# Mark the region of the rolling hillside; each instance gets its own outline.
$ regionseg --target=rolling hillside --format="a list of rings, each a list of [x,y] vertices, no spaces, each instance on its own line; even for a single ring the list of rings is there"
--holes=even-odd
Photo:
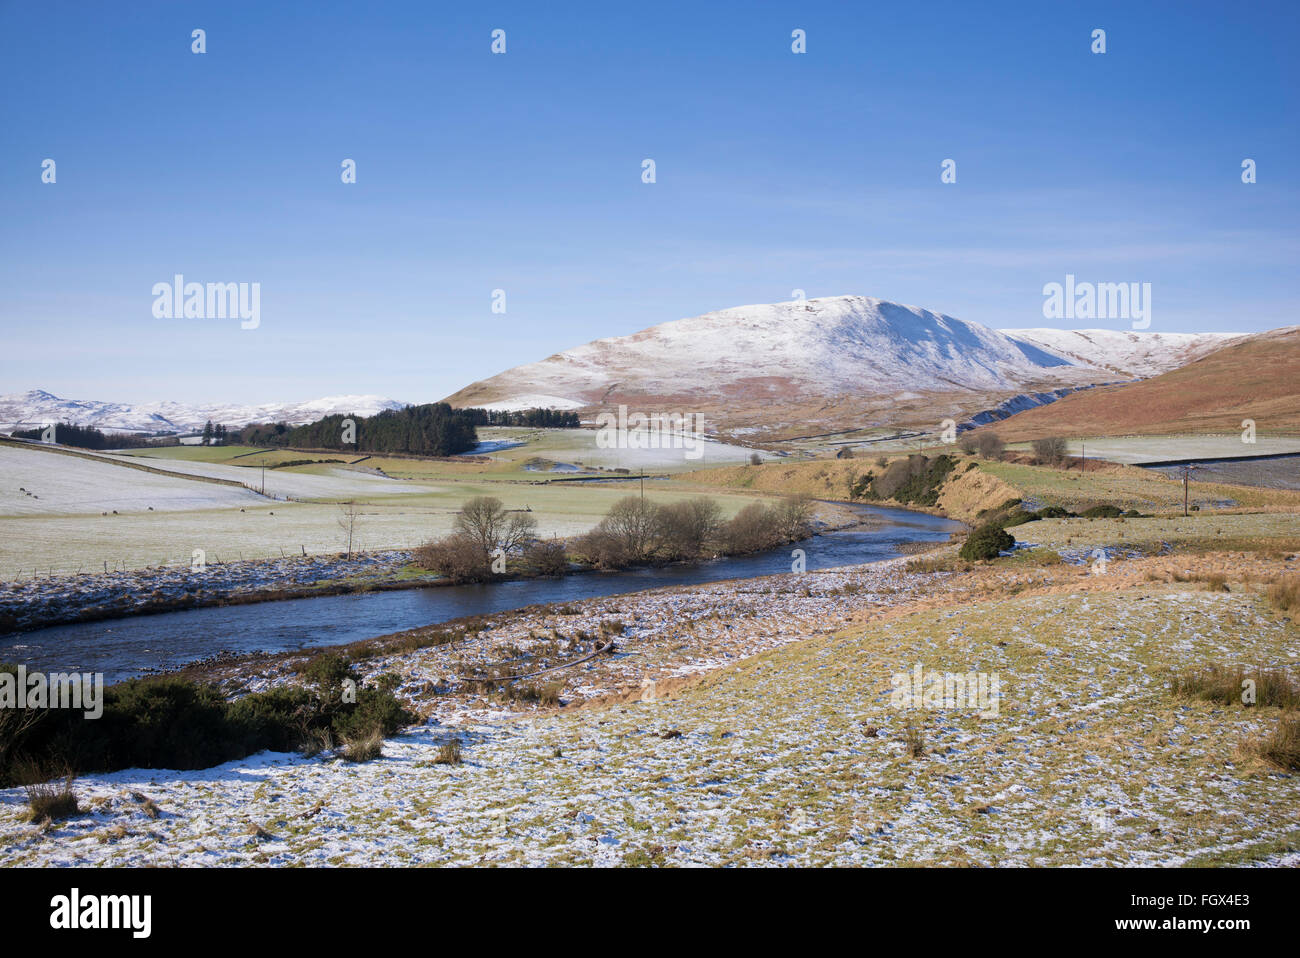
[[[959,421],[1023,395],[1158,374],[1220,344],[1220,334],[1074,333],[1048,330],[1002,331],[916,307],[858,295],[731,308],[657,325],[628,336],[599,339],[469,385],[446,399],[454,406],[521,406],[541,396],[590,414],[622,403],[642,411],[694,411],[703,413],[711,428],[756,439],[773,439],[851,429],[905,425],[933,431],[945,417]]]
[[[1189,364],[1144,381],[1074,393],[1050,405],[1027,410],[988,427],[1007,441],[1023,441],[1047,435],[1082,436],[1131,435],[1241,431],[1243,419],[1253,419],[1259,433],[1300,433],[1300,326],[1291,326],[1243,338]]]

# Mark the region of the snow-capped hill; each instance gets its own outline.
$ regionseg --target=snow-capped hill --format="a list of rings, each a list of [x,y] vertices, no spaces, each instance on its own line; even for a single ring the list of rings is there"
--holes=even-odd
[[[542,394],[586,406],[628,394],[667,397],[701,392],[787,398],[860,392],[890,392],[919,387],[928,390],[1011,390],[1077,365],[1074,361],[984,326],[919,308],[861,296],[847,296],[730,308],[661,324],[628,336],[601,339],[507,371],[458,392],[448,400],[458,406],[509,402],[520,396]]]
[[[1171,333],[1107,329],[1063,330],[1044,328],[1027,329],[1005,329],[1000,332],[1020,341],[1033,344],[1074,363],[1108,370],[1134,378],[1150,377],[1177,368],[1211,353],[1242,337],[1238,334],[1218,333]]]
[[[187,404],[172,402],[133,404],[63,399],[43,390],[35,389],[24,393],[0,396],[0,428],[7,430],[36,427],[59,422],[67,422],[111,432],[151,433],[158,432],[182,432],[200,429],[209,421],[236,428],[256,422],[308,423],[333,414],[373,415],[386,409],[400,408],[406,404],[377,395],[338,396],[293,403],[270,403],[258,405],[214,404]]]
[[[695,411],[721,431],[747,436],[796,436],[864,426],[913,424],[932,429],[949,417],[961,421],[1020,396],[1054,395],[1056,391],[1153,375],[1208,354],[1234,339],[1226,334],[1180,334],[1118,331],[998,330],[921,308],[862,296],[841,296],[725,309],[657,325],[630,335],[599,339],[468,385],[445,400],[458,407],[491,406],[514,408],[542,404],[565,408],[608,409],[622,402],[645,411]]]

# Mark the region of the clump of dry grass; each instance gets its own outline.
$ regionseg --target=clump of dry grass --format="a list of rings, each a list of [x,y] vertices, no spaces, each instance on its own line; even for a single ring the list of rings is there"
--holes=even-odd
[[[324,751],[333,750],[334,744],[331,728],[315,728],[306,730],[299,748],[301,754],[307,758],[312,758]]]
[[[1280,767],[1292,770],[1300,770],[1300,715],[1288,714],[1282,716],[1275,731],[1259,745],[1259,752],[1262,757]]]
[[[1220,573],[1214,573],[1205,576],[1204,581],[1206,590],[1212,592],[1231,592],[1229,585],[1228,587],[1226,576]]]
[[[71,787],[74,776],[69,774],[61,782],[33,782],[24,786],[29,806],[29,819],[34,822],[53,821],[72,817],[80,813],[78,801]]]
[[[459,739],[452,738],[440,746],[437,756],[433,760],[433,764],[462,764],[462,753]]]
[[[48,765],[28,758],[23,758],[14,763],[15,778],[22,784],[28,800],[30,821],[48,823],[80,814],[81,809],[71,786],[74,779],[73,771],[65,769],[62,774],[54,775]]]
[[[121,824],[116,824],[108,828],[97,836],[100,843],[106,843],[123,839],[133,834]]]
[[[914,757],[922,757],[925,753],[925,738],[923,728],[909,724],[904,732],[903,741],[907,755]]]
[[[1269,586],[1266,595],[1268,603],[1274,608],[1284,613],[1293,614],[1300,613],[1300,575],[1293,574],[1281,577]]]
[[[353,736],[345,740],[341,753],[343,758],[350,762],[365,762],[382,757],[383,735],[381,730],[377,728],[370,731]]]
[[[1200,699],[1226,705],[1241,704],[1279,707],[1285,709],[1293,709],[1300,705],[1300,684],[1284,670],[1263,668],[1251,670],[1240,666],[1226,667],[1212,664],[1204,667],[1185,670],[1171,676],[1171,692],[1177,696]],[[1249,700],[1250,683],[1253,683],[1254,699]]]
[[[556,706],[560,704],[560,694],[564,686],[563,680],[555,680],[550,682],[517,682],[506,687],[504,691],[507,698],[517,702],[531,702],[543,706]]]
[[[139,792],[132,792],[130,795],[131,799],[139,805],[142,813],[149,819],[157,819],[161,813],[160,809],[152,799]]]
[[[973,568],[972,564],[953,555],[929,556],[915,558],[908,561],[905,566],[907,573],[966,572]]]

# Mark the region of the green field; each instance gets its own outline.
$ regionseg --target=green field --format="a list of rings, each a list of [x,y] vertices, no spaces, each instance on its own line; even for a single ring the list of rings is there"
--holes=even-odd
[[[38,447],[0,449],[0,470],[6,488],[0,492],[0,579],[114,568],[188,564],[195,548],[221,560],[342,552],[347,538],[339,523],[341,502],[357,501],[361,511],[354,530],[354,547],[364,550],[408,549],[450,531],[455,514],[467,499],[482,495],[499,497],[507,508],[528,510],[536,517],[539,535],[567,537],[589,531],[619,498],[640,493],[639,480],[591,470],[610,481],[580,483],[557,481],[569,475],[528,471],[523,464],[539,458],[570,463],[579,454],[595,464],[597,451],[618,461],[617,450],[597,450],[591,430],[484,430],[485,439],[527,439],[527,445],[492,453],[487,461],[368,457],[354,466],[319,462],[341,454],[228,447],[171,447],[119,456],[69,455]],[[644,484],[646,498],[667,503],[700,494],[700,489],[649,477]],[[754,499],[746,493],[716,493],[725,517],[733,515]],[[316,464],[265,470],[266,490],[279,498],[269,499],[251,490],[262,487],[262,459],[267,463],[316,458]],[[112,464],[112,459],[168,471],[165,476]],[[677,463],[659,463],[650,476],[681,470]],[[201,481],[204,477],[231,480],[252,489]],[[20,487],[38,492],[39,500],[17,491]]]
[[[1183,488],[1180,481],[1146,469],[1097,463],[1085,473],[1074,467],[1068,470],[1013,463],[980,460],[979,468],[1009,484],[1027,498],[1080,511],[1093,505],[1112,504],[1124,510],[1182,512]],[[1189,504],[1205,509],[1265,508],[1300,509],[1300,492],[1194,481],[1190,484]]]

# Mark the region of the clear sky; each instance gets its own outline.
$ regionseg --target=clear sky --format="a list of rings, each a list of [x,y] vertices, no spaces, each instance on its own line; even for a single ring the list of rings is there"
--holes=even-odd
[[[413,402],[436,400],[479,378],[590,340],[734,305],[853,293],[901,301],[997,327],[1129,324],[1044,320],[1042,286],[1073,273],[1080,281],[1152,283],[1152,331],[1256,330],[1297,323],[1300,2],[1199,2],[649,3],[19,2],[0,0],[0,394],[40,387],[72,399],[260,402],[371,392]],[[236,320],[154,318],[152,287],[178,273],[195,282],[260,282],[261,326],[244,331]],[[1258,183],[1241,183],[1242,159],[1256,160]],[[942,160],[956,160],[957,183],[940,183]],[[343,159],[356,160],[357,183],[340,182]],[[191,53],[193,29],[205,29],[207,53]],[[806,30],[807,53],[791,52],[793,29]],[[56,183],[41,183],[43,159],[56,160]],[[506,30],[506,54],[490,52],[495,28]],[[1106,30],[1106,53],[1090,52],[1095,27]],[[642,183],[642,159],[655,160],[657,183]],[[496,288],[506,290],[506,314],[490,311]]]

